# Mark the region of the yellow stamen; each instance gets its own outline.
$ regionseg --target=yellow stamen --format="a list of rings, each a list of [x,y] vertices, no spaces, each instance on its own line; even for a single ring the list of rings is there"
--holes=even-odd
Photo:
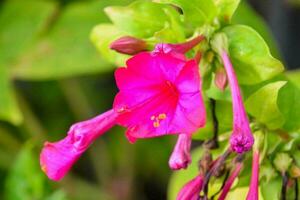
[[[159,113],[158,119],[162,120],[165,119],[167,118],[165,117],[167,117],[165,113],[161,113],[160,115]]]
[[[153,126],[156,128],[158,128],[160,125],[159,121],[155,121],[154,123],[153,121]]]

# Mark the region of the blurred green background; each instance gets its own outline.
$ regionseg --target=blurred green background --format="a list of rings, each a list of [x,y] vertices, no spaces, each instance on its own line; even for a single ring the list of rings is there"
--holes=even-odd
[[[133,199],[144,200],[165,200],[170,172],[167,162],[176,138],[171,136],[153,139],[140,140],[134,145],[128,143],[121,128],[113,128],[110,132],[97,140],[75,165],[70,174],[60,182],[56,183],[48,180],[39,167],[39,152],[45,140],[54,141],[64,137],[70,125],[76,121],[80,121],[96,115],[110,108],[117,90],[114,82],[113,71],[116,67],[103,59],[90,40],[90,32],[95,25],[108,21],[103,11],[104,7],[112,5],[127,5],[131,0],[4,0],[0,1],[0,199],[17,200],[38,200],[42,199],[51,200],[94,200],[129,200]],[[247,24],[257,29],[270,45],[274,54],[285,62],[287,67],[292,68],[300,67],[299,54],[300,50],[300,17],[299,2],[295,0],[285,1],[276,0],[256,1],[252,0],[248,2],[254,7],[243,4],[237,12],[234,21]]]

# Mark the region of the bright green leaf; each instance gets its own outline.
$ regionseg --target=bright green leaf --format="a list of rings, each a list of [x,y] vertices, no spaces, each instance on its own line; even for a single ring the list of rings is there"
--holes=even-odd
[[[10,82],[9,74],[7,68],[0,64],[0,120],[5,120],[11,122],[16,125],[20,124],[22,121],[22,115],[20,111],[16,101],[14,92]]]
[[[94,25],[98,23],[102,20],[99,16],[99,10],[103,6],[97,1],[93,1],[88,3],[82,2],[73,3],[66,7],[66,8],[51,30],[49,34],[46,35],[24,54],[20,58],[13,68],[13,74],[17,79],[39,80],[63,78],[85,74],[92,74],[102,72],[106,72],[112,70],[113,66],[107,64],[100,58],[98,53],[89,40],[90,31]]]
[[[217,8],[215,4],[212,0],[161,0],[156,0],[156,2],[171,4],[173,4],[181,8],[183,11],[184,16],[185,20],[184,20],[186,24],[191,25],[194,27],[199,27],[206,23],[211,23],[216,16],[217,14]]]
[[[264,199],[265,200],[278,200],[280,199],[281,189],[281,180],[278,176],[277,178],[273,179],[272,180],[268,182],[264,181],[261,182],[261,192]]]
[[[153,36],[154,33],[164,28],[166,22],[167,22],[168,18],[163,9],[167,7],[167,6],[147,1],[143,0],[138,0],[140,1],[136,1],[128,6],[124,7],[118,6],[114,6],[105,8],[105,12],[116,26],[121,30],[126,32],[131,35],[138,37],[143,37],[145,38]]]
[[[238,78],[240,84],[255,84],[269,79],[273,77],[283,71],[283,66],[281,62],[271,56],[269,49],[267,45],[262,38],[256,31],[249,27],[241,25],[232,25],[225,27],[222,31],[227,34],[229,45],[229,50],[230,56]]]
[[[124,65],[125,61],[129,56],[122,54],[116,52],[110,49],[109,46],[114,40],[124,35],[124,33],[116,28],[114,25],[110,24],[101,24],[94,27],[94,28],[90,36],[91,40],[97,48],[98,50],[105,59],[112,63],[114,63],[120,66]]]
[[[300,127],[300,89],[293,84],[289,82],[280,90],[280,91],[278,95],[278,105],[280,110],[283,114],[285,118],[285,122],[283,126],[284,129],[290,131],[298,130]]]
[[[249,191],[249,187],[248,186],[246,187],[239,187],[230,191],[227,196],[226,199],[230,200],[245,199],[246,199],[248,191]],[[259,187],[259,199],[261,200],[265,200],[262,195],[261,193],[261,189]]]
[[[291,71],[286,71],[286,73],[285,73],[288,79],[300,89],[300,70],[289,70]]]
[[[239,5],[240,1],[241,0],[214,0],[219,10],[219,18],[223,21],[230,21],[235,11]]]
[[[276,81],[278,82],[271,83],[261,88],[253,94],[246,100],[245,105],[247,112],[251,115],[255,117],[258,122],[265,124],[268,128],[272,129],[276,129],[279,128],[283,125],[284,121],[284,118],[278,107],[277,102],[278,93],[279,91],[286,83],[285,81]]]

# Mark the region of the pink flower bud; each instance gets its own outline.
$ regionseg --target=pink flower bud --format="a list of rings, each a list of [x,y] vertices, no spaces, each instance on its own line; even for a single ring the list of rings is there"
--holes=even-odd
[[[199,175],[184,185],[177,196],[176,200],[198,200],[199,198],[200,193],[203,183],[203,179],[202,175]]]
[[[124,36],[120,38],[119,38],[111,43],[110,46],[110,48],[120,53],[131,55],[134,55],[140,52],[148,50],[147,49],[147,45],[145,41],[141,39],[136,38],[131,36]]]
[[[222,58],[229,82],[231,92],[233,107],[233,131],[230,140],[232,150],[233,150],[238,153],[242,153],[247,151],[250,150],[253,145],[254,141],[254,138],[251,131],[247,115],[244,107],[242,98],[237,79],[233,68],[229,58],[225,50],[222,53]]]
[[[177,143],[169,160],[169,165],[172,170],[186,169],[187,167],[191,162],[190,150],[191,146],[191,136],[188,134],[180,134],[178,137]]]
[[[221,90],[224,91],[227,85],[227,76],[225,70],[222,68],[218,68],[215,73],[215,78],[214,82],[217,87]]]

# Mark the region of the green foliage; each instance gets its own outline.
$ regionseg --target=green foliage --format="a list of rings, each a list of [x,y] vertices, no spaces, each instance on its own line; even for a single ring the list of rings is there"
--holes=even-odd
[[[273,83],[268,84],[261,88],[253,94],[246,100],[245,104],[247,112],[251,115],[256,118],[257,121],[261,123],[266,125],[269,129],[276,129],[281,127],[284,123],[284,118],[278,107],[277,103],[277,99],[279,91],[286,83],[287,82],[282,81],[278,81]]]
[[[164,25],[168,18],[166,14],[161,10],[166,9],[171,9],[171,8],[158,4],[143,0],[139,0],[126,7],[120,7],[118,6],[105,8],[105,12],[117,27],[121,30],[126,32],[131,35],[138,37],[151,37],[155,32],[160,30],[164,28]]]
[[[50,190],[46,183],[46,177],[42,173],[38,161],[34,152],[32,143],[28,143],[24,145],[16,159],[14,166],[11,168],[6,181],[5,192],[5,199],[10,200],[22,200],[43,199],[47,199],[66,200],[64,193],[60,191],[55,192],[51,195]]]
[[[211,0],[191,0],[187,1],[183,0],[159,0],[156,2],[171,4],[175,5],[179,7],[183,10],[184,16],[184,20],[185,24],[186,24],[193,27],[198,27],[203,25],[207,23],[211,23],[215,17],[217,12],[217,8],[213,1]]]
[[[221,30],[227,35],[229,44],[228,46],[231,59],[240,84],[253,84],[261,82],[272,78],[278,74],[283,71],[283,66],[281,62],[271,56],[269,49],[267,45],[262,38],[256,31],[249,27],[241,25],[230,25]]]
[[[226,22],[230,21],[232,17],[240,3],[240,0],[214,0],[219,10],[219,16],[221,21],[226,21]]]
[[[16,125],[20,124],[22,121],[22,115],[19,109],[16,101],[14,92],[13,92],[12,88],[8,74],[8,70],[3,66],[0,63],[0,103],[0,118],[1,120],[5,120],[11,122]]]

